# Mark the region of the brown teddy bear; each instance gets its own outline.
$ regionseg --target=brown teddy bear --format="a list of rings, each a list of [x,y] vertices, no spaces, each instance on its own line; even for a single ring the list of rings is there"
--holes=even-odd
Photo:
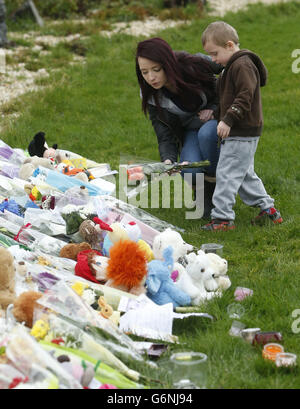
[[[91,248],[90,244],[86,242],[82,242],[80,243],[71,243],[67,244],[61,248],[60,253],[60,257],[72,259],[72,260],[77,261],[77,257],[78,253],[83,251],[86,250],[90,250]]]
[[[13,304],[16,297],[15,290],[15,277],[14,258],[8,250],[0,246],[0,308],[6,310],[9,304]]]
[[[20,294],[18,298],[15,300],[13,309],[12,311],[15,318],[18,322],[25,322],[26,327],[32,328],[33,322],[33,318],[34,310],[37,306],[36,302],[43,294],[38,292],[32,291],[27,291]]]

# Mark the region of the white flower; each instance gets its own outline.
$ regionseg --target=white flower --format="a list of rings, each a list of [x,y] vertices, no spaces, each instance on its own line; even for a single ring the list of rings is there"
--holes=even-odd
[[[92,305],[95,301],[95,294],[93,290],[91,289],[87,289],[83,291],[82,298],[88,305]]]

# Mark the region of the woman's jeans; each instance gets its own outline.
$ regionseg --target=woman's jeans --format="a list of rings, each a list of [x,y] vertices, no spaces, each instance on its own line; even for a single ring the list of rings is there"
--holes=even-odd
[[[196,168],[186,169],[180,173],[184,177],[185,173],[192,173],[192,184],[196,185],[196,174],[200,172],[211,176],[215,176],[220,150],[218,147],[217,124],[217,120],[210,120],[205,122],[199,130],[189,130],[185,132],[183,147],[180,156],[180,162],[184,161],[193,162],[208,160],[210,161],[210,166],[202,168]]]

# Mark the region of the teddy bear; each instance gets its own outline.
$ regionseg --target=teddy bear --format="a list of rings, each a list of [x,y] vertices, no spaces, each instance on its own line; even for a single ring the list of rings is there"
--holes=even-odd
[[[227,260],[219,256],[218,254],[214,253],[205,253],[206,255],[209,259],[211,263],[212,267],[214,271],[214,278],[217,282],[218,285],[221,290],[224,290],[228,289],[231,285],[231,281],[228,275],[227,274],[228,268],[228,264]],[[197,254],[202,254],[203,250],[199,250]]]
[[[77,261],[77,254],[85,250],[90,250],[91,248],[90,244],[85,242],[80,242],[82,243],[69,243],[62,247],[60,251],[59,256],[63,258],[67,258]]]
[[[15,271],[14,258],[12,254],[6,249],[0,246],[0,308],[6,310],[9,305],[14,303],[16,297],[15,288]]]
[[[82,222],[79,227],[79,233],[82,239],[86,242],[90,244],[93,249],[97,249],[100,250],[100,245],[103,240],[103,232],[106,231],[112,231],[111,227],[107,224],[97,217],[94,217],[93,220],[87,219]]]
[[[162,260],[163,258],[163,253],[166,247],[172,246],[173,250],[173,258],[174,262],[178,261],[182,257],[186,256],[187,253],[193,251],[193,246],[185,242],[182,238],[180,233],[170,228],[167,228],[162,232],[156,235],[153,240],[152,248],[155,259]]]
[[[159,305],[163,305],[168,303],[172,303],[174,308],[181,306],[186,306],[191,304],[191,297],[175,285],[170,276],[173,269],[173,250],[172,246],[169,246],[163,250],[163,260],[155,259],[147,263],[147,270],[148,268],[146,283],[147,292],[146,295],[154,302]]]
[[[173,252],[174,269],[171,275],[174,282],[177,282],[181,276],[184,277],[188,280],[185,270],[186,259],[185,261],[185,256],[195,248],[184,241],[180,233],[170,228],[167,228],[162,232],[155,236],[153,242],[152,246],[153,254],[155,259],[162,259],[162,255],[164,250],[167,246],[172,246]]]
[[[147,272],[147,260],[144,251],[139,247],[137,243],[131,240],[123,240],[123,239],[116,242],[110,249],[110,255],[109,257],[106,271],[107,281],[105,285],[110,286],[135,295],[140,295],[146,292],[144,285],[145,283]]]
[[[35,156],[25,159],[19,170],[18,177],[23,180],[27,180],[31,177],[37,167],[41,166],[45,168],[53,170],[54,168],[54,163],[50,158],[46,158]]]
[[[191,296],[192,302],[191,300],[192,305],[199,305],[205,301],[210,300],[216,296],[220,295],[218,284],[214,278],[214,271],[209,259],[204,252],[203,254],[190,253],[187,257],[188,262],[186,266],[186,272],[189,277],[189,281],[186,277],[181,277],[177,284],[178,287],[183,289]],[[195,288],[197,289],[197,293],[195,293]],[[207,287],[210,287],[208,292]]]
[[[78,230],[81,238],[86,242],[90,244],[91,248],[96,249],[94,248],[100,249],[101,233],[101,231],[93,221],[89,219],[85,219],[80,225]]]
[[[32,328],[33,322],[34,311],[37,306],[37,300],[42,297],[42,293],[35,291],[25,291],[18,296],[14,302],[12,312],[16,320],[21,323],[24,322],[27,327]]]

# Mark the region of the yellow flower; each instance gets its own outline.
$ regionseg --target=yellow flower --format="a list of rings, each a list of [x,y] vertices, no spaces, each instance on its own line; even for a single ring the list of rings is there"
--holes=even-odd
[[[83,283],[79,281],[76,281],[72,286],[71,288],[80,296],[82,296],[84,290],[88,288],[89,287],[88,284]]]
[[[42,197],[41,193],[39,191],[36,186],[34,186],[31,192],[31,194],[37,199],[35,200],[40,200]]]
[[[42,320],[37,320],[31,330],[30,334],[39,340],[44,338],[47,334],[50,328],[47,322]]]

